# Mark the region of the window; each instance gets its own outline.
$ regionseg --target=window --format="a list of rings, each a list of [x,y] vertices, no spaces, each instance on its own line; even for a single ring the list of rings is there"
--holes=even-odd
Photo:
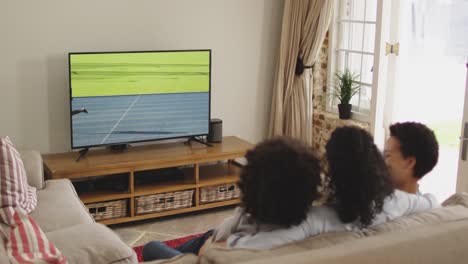
[[[354,117],[367,121],[369,117],[371,105],[373,76],[373,71],[375,40],[377,5],[377,0],[335,0],[335,12],[331,27],[329,62],[329,82],[333,82],[335,73],[340,72],[347,68],[352,72],[358,74],[361,87],[361,93],[353,97],[350,103],[353,104],[353,109]],[[329,110],[336,110],[336,102],[329,104]]]

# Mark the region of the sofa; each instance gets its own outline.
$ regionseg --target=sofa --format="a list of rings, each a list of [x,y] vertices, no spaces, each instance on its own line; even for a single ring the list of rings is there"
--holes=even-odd
[[[303,263],[326,264],[340,264],[344,263],[355,264],[373,263],[386,264],[468,264],[468,194],[462,193],[454,195],[443,203],[443,207],[412,215],[399,218],[381,225],[354,232],[340,232],[323,234],[308,239],[269,250],[227,249],[214,247],[208,249],[204,255],[198,258],[189,254],[179,256],[164,263],[183,264],[193,264],[197,263],[206,264],[224,263],[263,264]]]
[[[85,206],[80,200],[70,180],[66,179],[44,181],[43,165],[41,155],[36,151],[21,151],[20,153],[24,164],[29,184],[37,189],[38,205],[31,214],[48,238],[66,257],[70,264],[77,263],[83,264],[88,263],[138,263],[135,252],[119,238],[120,237],[107,227],[101,224],[95,222]],[[3,239],[0,239],[0,263],[9,263],[6,253]]]
[[[49,180],[45,181],[43,163],[40,153],[36,151],[19,151],[25,167],[28,183],[37,189],[37,206],[31,214],[34,219],[50,241],[65,255],[69,264],[134,264],[138,263],[136,254],[131,247],[124,243],[118,235],[106,226],[95,222],[94,218],[90,215],[88,210],[78,197],[74,187],[69,179]],[[0,239],[0,264],[9,263],[3,239]],[[185,255],[183,260],[192,263],[197,263],[198,258],[194,255]],[[160,261],[144,262],[148,264],[158,264],[168,262],[164,260]],[[6,226],[0,223],[0,229],[6,230]]]
[[[246,264],[263,263],[268,264],[293,263],[335,264],[341,263],[360,264],[366,263],[401,264],[409,263],[422,264],[441,263],[445,264],[468,263],[468,194],[461,193],[454,195],[443,203],[443,207],[396,219],[388,223],[354,232],[341,232],[324,234],[301,241],[269,250],[227,249],[215,247],[209,248],[203,256],[199,257],[192,254],[185,254],[169,260],[144,262],[148,264],[189,264],[242,263]],[[26,170],[29,184],[37,188],[38,204],[36,208],[31,214],[48,237],[67,258],[69,263],[85,264],[90,263],[138,263],[134,251],[120,239],[118,235],[104,225],[96,223],[78,197],[69,179],[44,181],[41,155],[34,151],[25,151],[21,154]],[[8,263],[3,241],[0,239],[0,263]]]

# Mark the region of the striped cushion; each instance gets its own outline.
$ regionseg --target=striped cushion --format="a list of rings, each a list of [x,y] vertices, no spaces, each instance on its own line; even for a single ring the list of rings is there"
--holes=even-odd
[[[4,237],[6,250],[11,263],[32,264],[46,263],[63,264],[68,263],[64,255],[48,240],[44,233],[33,219],[25,211],[20,208],[8,207],[0,208],[0,221],[10,226],[4,230]]]
[[[37,204],[37,200],[36,189],[28,185],[25,169],[20,155],[13,145],[11,141],[8,137],[0,137],[0,208],[11,206],[16,207],[20,207],[29,213],[34,210]]]

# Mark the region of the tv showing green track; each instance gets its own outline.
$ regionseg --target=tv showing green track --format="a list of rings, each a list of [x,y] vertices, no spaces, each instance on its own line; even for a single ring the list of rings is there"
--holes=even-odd
[[[117,52],[113,53],[69,53],[71,108],[72,148],[80,148],[103,145],[120,144],[153,140],[204,135],[208,134],[210,103],[210,74],[211,50],[188,50],[184,51]]]

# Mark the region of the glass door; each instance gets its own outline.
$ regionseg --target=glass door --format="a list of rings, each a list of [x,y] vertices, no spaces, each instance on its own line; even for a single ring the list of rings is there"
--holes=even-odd
[[[387,80],[387,90],[385,104],[384,123],[385,127],[395,122],[414,121],[423,123],[435,131],[439,142],[439,162],[435,169],[421,180],[420,185],[421,191],[434,193],[439,200],[443,200],[455,192],[460,142],[459,135],[461,128],[465,90],[466,72],[465,61],[468,54],[468,34],[466,34],[466,25],[468,25],[468,1],[464,0],[392,0],[389,44],[398,44],[395,54],[389,56]]]

